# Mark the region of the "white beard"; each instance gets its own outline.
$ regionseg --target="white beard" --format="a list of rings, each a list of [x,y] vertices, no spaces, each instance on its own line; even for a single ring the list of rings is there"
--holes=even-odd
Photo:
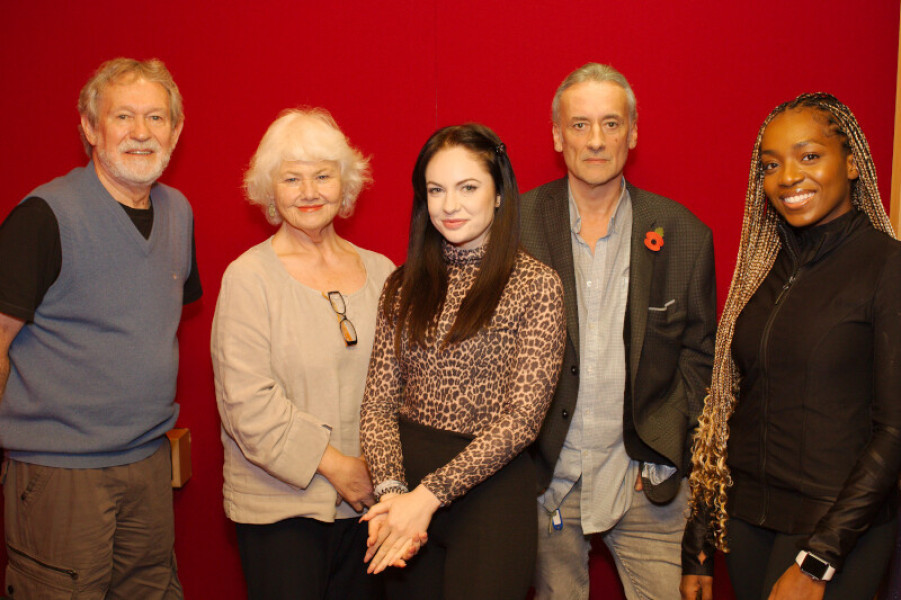
[[[110,156],[99,143],[95,148],[98,160],[102,163],[104,169],[117,179],[131,185],[144,186],[152,185],[162,174],[168,164],[171,157],[171,149],[163,151],[157,142],[154,141],[142,144],[137,144],[133,142],[122,142],[114,155]],[[148,150],[153,151],[153,161],[129,161],[121,157],[122,153],[135,150]]]

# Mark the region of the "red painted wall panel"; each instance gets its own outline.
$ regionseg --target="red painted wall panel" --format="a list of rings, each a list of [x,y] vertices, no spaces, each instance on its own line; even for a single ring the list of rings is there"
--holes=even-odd
[[[126,4],[105,0],[81,3],[56,1],[0,3],[0,113],[4,118],[0,168],[6,191],[0,196],[0,219],[32,188],[86,161],[77,134],[77,91],[101,61],[115,56],[160,57],[170,67],[185,97],[187,120],[184,133],[164,180],[185,192],[195,209],[199,264],[205,288],[204,300],[186,310],[181,332],[180,425],[192,429],[194,478],[176,494],[177,550],[183,584],[188,598],[244,598],[243,584],[232,527],[221,509],[221,449],[208,349],[210,325],[222,272],[230,261],[272,232],[256,208],[248,207],[240,191],[242,173],[264,130],[282,108],[306,104],[328,107],[354,143],[373,157],[374,185],[361,196],[356,214],[339,228],[353,242],[403,262],[410,198],[409,175],[419,147],[436,126],[475,119],[493,127],[507,143],[523,191],[563,174],[563,167],[551,144],[549,106],[554,89],[570,70],[590,60],[612,63],[630,79],[639,100],[639,139],[626,174],[635,184],[682,201],[714,229],[721,304],[734,262],[751,147],[760,121],[773,106],[804,91],[829,90],[853,108],[867,132],[888,201],[899,13],[897,1],[881,0],[851,5],[833,0],[810,4],[766,2],[750,3],[580,0],[515,4],[475,0],[373,3],[354,0],[323,2],[268,0],[251,5],[233,0]],[[593,597],[617,597],[612,567],[599,553],[592,561]]]

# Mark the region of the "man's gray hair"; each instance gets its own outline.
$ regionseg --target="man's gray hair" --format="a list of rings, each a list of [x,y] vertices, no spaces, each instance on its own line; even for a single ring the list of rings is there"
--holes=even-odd
[[[100,97],[107,86],[129,80],[143,79],[149,82],[161,84],[168,96],[171,125],[173,129],[181,123],[184,117],[182,96],[171,74],[162,61],[154,58],[144,61],[121,57],[104,62],[81,90],[78,102],[78,111],[80,115],[85,116],[92,127],[97,127],[99,116],[99,107]],[[80,124],[79,129],[84,147],[89,157],[92,155],[92,148],[85,136]]]
[[[591,62],[577,69],[568,75],[557,89],[552,102],[552,122],[559,125],[561,96],[570,87],[577,84],[590,81],[601,82],[610,82],[620,86],[626,92],[630,121],[634,124],[637,119],[637,111],[636,100],[633,90],[625,77],[612,66]]]

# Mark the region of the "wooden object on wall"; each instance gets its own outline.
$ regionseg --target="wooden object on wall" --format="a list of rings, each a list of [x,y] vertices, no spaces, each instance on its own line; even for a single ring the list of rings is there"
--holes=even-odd
[[[166,433],[171,447],[172,477],[172,488],[182,488],[192,475],[191,460],[191,439],[190,430],[185,428],[175,428]]]

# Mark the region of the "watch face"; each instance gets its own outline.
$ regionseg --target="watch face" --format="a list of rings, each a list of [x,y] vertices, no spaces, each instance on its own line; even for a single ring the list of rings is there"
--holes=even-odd
[[[801,570],[808,575],[818,580],[822,580],[826,573],[829,567],[829,564],[817,558],[810,554],[807,554],[800,566]]]

